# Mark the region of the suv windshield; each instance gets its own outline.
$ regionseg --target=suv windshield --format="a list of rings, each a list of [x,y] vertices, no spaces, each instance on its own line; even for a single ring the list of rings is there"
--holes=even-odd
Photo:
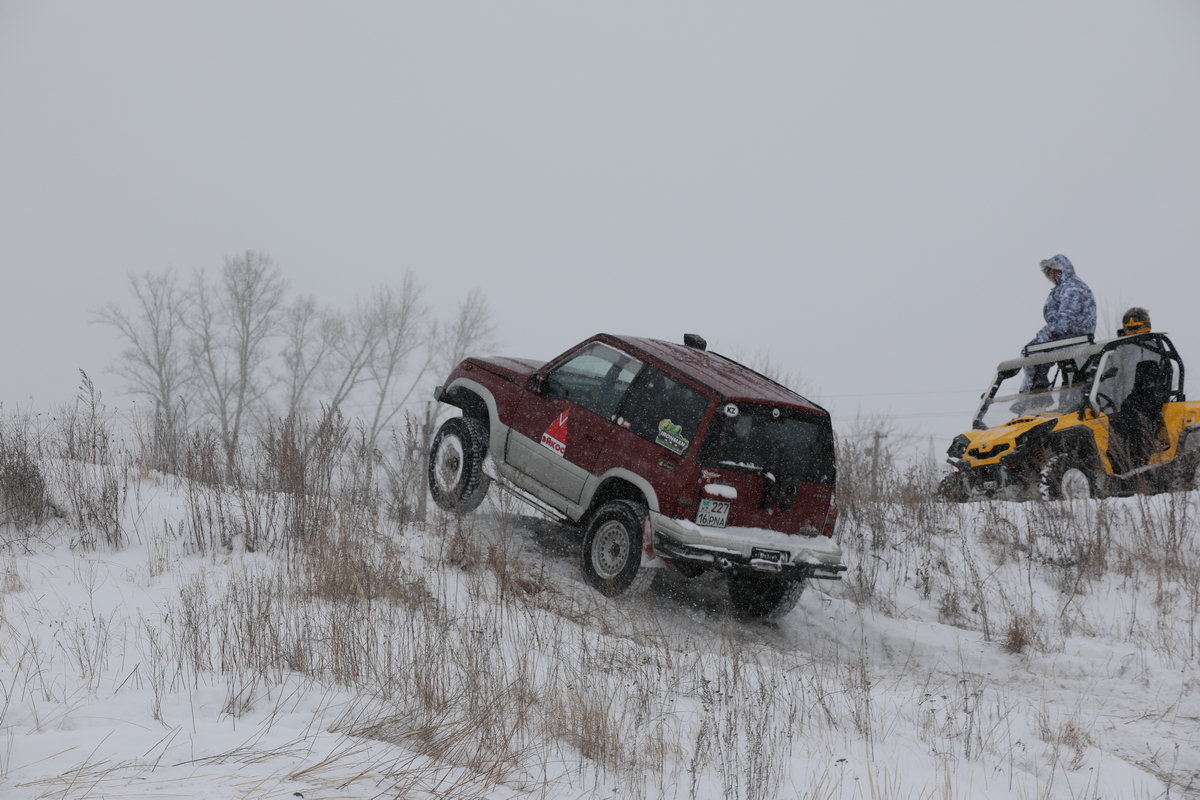
[[[745,403],[728,404],[725,409],[736,409],[736,416],[729,416],[729,411],[717,414],[706,440],[702,461],[705,466],[769,473],[778,478],[789,478],[809,483],[833,483],[835,479],[834,447],[831,426],[827,417],[792,410]]]

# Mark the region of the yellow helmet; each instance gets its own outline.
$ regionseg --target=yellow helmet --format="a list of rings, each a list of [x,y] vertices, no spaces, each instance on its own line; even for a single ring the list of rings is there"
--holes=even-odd
[[[1123,315],[1121,328],[1118,332],[1118,336],[1129,336],[1137,334],[1151,332],[1150,316],[1148,310],[1142,307],[1130,307]]]

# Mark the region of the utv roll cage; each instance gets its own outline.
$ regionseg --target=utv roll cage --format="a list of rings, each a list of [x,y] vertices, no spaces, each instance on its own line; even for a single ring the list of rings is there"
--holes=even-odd
[[[1150,332],[1096,343],[1091,335],[1049,342],[1025,347],[1021,357],[1000,362],[990,389],[982,396],[980,405],[973,421],[973,429],[987,430],[984,418],[1002,383],[1018,374],[1022,369],[1048,364],[1057,365],[1057,371],[1051,378],[1050,385],[1061,388],[1074,387],[1087,387],[1087,395],[1081,395],[1080,408],[1072,409],[1082,415],[1087,408],[1091,408],[1099,415],[1097,396],[1099,384],[1096,376],[1105,377],[1111,353],[1119,347],[1136,345],[1175,364],[1168,402],[1184,402],[1184,366],[1181,356],[1165,333]]]

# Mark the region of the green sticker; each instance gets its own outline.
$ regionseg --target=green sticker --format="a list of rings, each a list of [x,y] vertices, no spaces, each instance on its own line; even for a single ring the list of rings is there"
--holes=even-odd
[[[681,435],[681,426],[672,423],[671,419],[662,419],[658,426],[659,433],[656,438],[656,443],[677,454],[681,454],[688,448],[689,440]]]

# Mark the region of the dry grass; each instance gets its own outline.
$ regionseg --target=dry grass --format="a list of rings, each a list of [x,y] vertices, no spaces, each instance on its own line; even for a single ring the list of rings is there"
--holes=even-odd
[[[338,797],[360,782],[383,796],[481,797],[498,788],[538,796],[691,797],[718,787],[722,797],[756,800],[786,796],[801,785],[813,798],[907,796],[903,776],[884,767],[847,778],[846,753],[860,746],[868,760],[910,729],[946,769],[944,782],[908,796],[965,797],[952,775],[959,762],[1008,769],[1009,779],[1047,766],[1022,764],[1021,712],[978,673],[892,673],[867,641],[823,651],[820,636],[799,643],[771,628],[756,629],[692,609],[663,614],[642,600],[601,600],[578,583],[569,552],[538,538],[503,494],[477,516],[459,517],[428,508],[412,495],[421,460],[415,435],[395,438],[403,452],[375,453],[335,414],[315,423],[282,420],[239,456],[234,483],[223,482],[210,437],[186,434],[171,449],[186,474],[161,478],[182,504],[176,517],[139,526],[133,479],[148,460],[95,433],[102,420],[88,414],[93,436],[75,420],[69,447],[95,457],[85,465],[24,445],[32,464],[52,464],[46,486],[71,498],[71,521],[94,532],[74,542],[80,553],[145,544],[144,581],[151,583],[185,560],[191,569],[171,599],[143,618],[99,615],[67,624],[53,652],[32,636],[6,632],[3,653],[15,663],[12,693],[70,706],[67,673],[90,691],[115,683],[148,691],[151,716],[169,728],[188,724],[174,703],[203,687],[219,687],[222,720],[272,720],[284,705],[282,687],[337,694],[342,704],[311,735],[335,732],[338,744],[308,756],[290,775]],[[1103,625],[1083,608],[1102,581],[1118,580],[1151,590],[1156,614],[1194,620],[1200,609],[1196,543],[1187,537],[1194,513],[1188,496],[1151,498],[1074,513],[1064,504],[958,506],[932,502],[933,475],[917,469],[878,474],[868,490],[845,468],[839,536],[853,562],[850,577],[832,596],[881,615],[902,616],[921,601],[946,624],[977,633],[999,659],[1053,652],[1066,638]],[[1063,721],[1045,708],[1028,730],[1053,749],[1051,769],[1080,770],[1096,746],[1077,714]],[[85,783],[118,795],[120,782],[154,773],[149,763],[104,765],[87,758],[72,774],[46,783],[46,796],[73,797]],[[1197,642],[1149,620],[1126,624],[1119,640],[1143,645],[1186,668],[1197,664]],[[197,766],[238,765],[284,752],[249,745],[197,760]],[[4,568],[3,603],[28,585],[9,560]],[[113,525],[80,514],[92,506],[108,510]],[[795,763],[828,763],[815,774],[792,774]],[[79,572],[75,585],[100,584],[102,574]]]
[[[30,433],[27,419],[16,419],[0,427],[0,520],[13,525],[19,530],[26,531],[41,524],[56,512],[47,492],[45,479],[29,440]]]

